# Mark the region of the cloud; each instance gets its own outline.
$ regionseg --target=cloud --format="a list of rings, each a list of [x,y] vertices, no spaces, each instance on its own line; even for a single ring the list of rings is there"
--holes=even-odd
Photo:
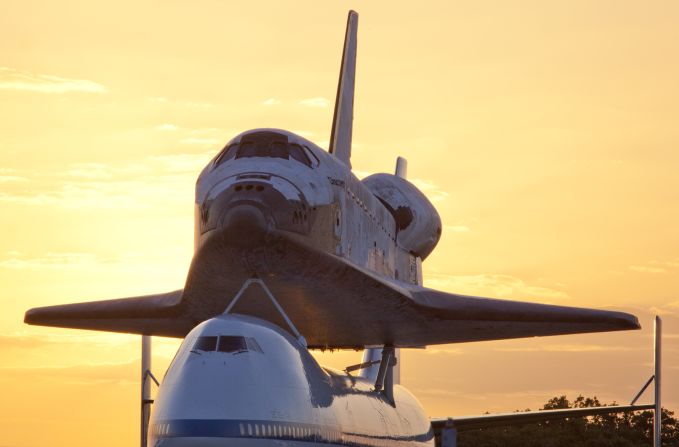
[[[420,179],[408,179],[412,183],[433,202],[440,202],[448,198],[450,194],[446,191],[442,189],[432,181]]]
[[[463,354],[463,350],[459,348],[447,348],[428,347],[423,351],[427,354],[432,355],[458,356]]]
[[[299,104],[310,107],[317,107],[324,108],[328,106],[329,104],[329,100],[323,97],[312,97],[314,98],[309,98],[301,100]]]
[[[664,316],[667,315],[674,315],[679,314],[679,301],[675,301],[671,302],[658,306],[653,306],[648,309],[652,314]]]
[[[426,276],[425,282],[428,287],[444,290],[449,290],[455,293],[526,300],[535,299],[541,301],[560,301],[568,299],[569,295],[563,291],[547,287],[528,284],[519,278],[510,275],[492,274],[466,275],[430,274]]]
[[[86,345],[95,347],[108,346],[106,347],[118,346],[131,343],[130,338],[134,338],[136,343],[136,337],[118,334],[59,334],[55,333],[51,334],[40,334],[21,332],[16,333],[10,333],[0,334],[0,349],[26,349],[43,348],[56,345],[63,346],[69,345],[78,346]]]
[[[11,203],[27,205],[58,206],[72,209],[85,208],[103,208],[114,209],[123,207],[138,208],[145,208],[168,202],[177,203],[179,198],[190,200],[197,175],[214,155],[214,151],[205,152],[150,156],[137,163],[123,164],[83,163],[71,164],[63,171],[52,175],[27,171],[14,174],[26,178],[31,188],[24,188],[18,191],[0,191],[0,203]]]
[[[0,67],[0,89],[8,90],[23,91],[58,94],[73,92],[98,93],[107,93],[106,87],[93,81],[80,79],[71,79],[50,75],[40,74],[36,74],[7,67]]]
[[[84,208],[130,208],[142,206],[137,199],[129,194],[130,188],[121,188],[126,191],[108,189],[102,184],[92,184],[82,186],[71,184],[62,185],[59,189],[38,192],[25,191],[18,193],[0,192],[0,202],[36,206],[43,206],[52,205],[75,209]]]
[[[186,102],[185,105],[189,107],[196,108],[213,108],[214,104],[207,102]]]
[[[6,259],[0,261],[0,268],[25,270],[23,269],[60,270],[71,269],[82,270],[97,265],[99,262],[94,254],[86,253],[69,253],[67,252],[59,253],[48,252],[44,256],[29,258],[18,256]]]
[[[667,271],[667,270],[663,268],[657,267],[643,266],[637,265],[632,265],[628,267],[630,270],[642,273],[659,274],[668,272]]]
[[[464,232],[468,232],[470,231],[469,227],[462,225],[445,225],[443,228],[444,231],[449,231],[459,233]]]
[[[442,189],[432,181],[420,179],[407,179],[412,183],[433,202],[439,202],[446,199],[449,195],[449,193]],[[357,170],[351,170],[359,180],[361,180],[373,174],[372,172]],[[450,227],[445,227],[453,231],[468,231],[469,229],[464,226],[454,226]]]
[[[557,345],[546,345],[534,347],[495,348],[494,351],[501,352],[548,352],[571,353],[606,352],[618,351],[628,351],[643,350],[639,348],[620,347],[585,344],[559,344]]]
[[[0,377],[5,376],[15,376],[23,378],[24,380],[35,379],[42,379],[57,380],[61,383],[96,384],[132,384],[139,383],[138,365],[138,360],[129,362],[111,363],[97,363],[61,366],[15,367],[0,367]]]
[[[678,258],[673,260],[650,260],[643,264],[631,265],[629,269],[636,272],[654,274],[662,274],[667,273],[671,270],[679,267],[679,262]]]
[[[361,180],[373,174],[374,173],[366,171],[358,170],[352,170],[353,174],[360,180]]]
[[[165,123],[155,127],[155,130],[162,131],[175,131],[179,129],[179,127],[173,124],[169,123]]]
[[[191,130],[190,133],[192,135],[204,135],[213,134],[218,132],[222,133],[222,129],[212,127],[208,128],[200,128]]]
[[[39,328],[40,333],[21,332],[0,334],[0,352],[7,351],[44,349],[55,347],[63,350],[68,349],[79,351],[90,349],[97,351],[132,349],[137,350],[139,343],[139,336],[126,334],[102,333],[74,333],[68,334],[56,332],[52,333],[44,333],[45,329]],[[153,356],[170,359],[174,356],[181,341],[180,339],[171,339],[160,337],[153,337]]]
[[[77,163],[72,165],[60,175],[79,179],[95,180],[93,179],[108,179],[112,178],[114,174],[112,169],[107,165],[100,163]]]
[[[208,145],[215,145],[220,143],[220,140],[212,138],[203,138],[193,137],[189,137],[181,140],[180,141],[181,144],[192,145],[201,145],[205,146]]]
[[[304,130],[293,130],[292,132],[295,134],[307,139],[311,138],[314,134],[313,132]]]
[[[174,154],[168,155],[152,156],[151,159],[160,162],[164,171],[170,173],[192,173],[199,172],[208,162],[214,154],[213,151],[209,151],[201,154]]]
[[[278,105],[282,103],[281,100],[274,98],[269,98],[265,100],[260,103],[265,106],[269,106]]]
[[[16,171],[14,169],[6,168],[0,168],[0,183],[20,182],[24,182],[28,180],[28,179],[22,176],[16,175]]]
[[[679,267],[679,259],[677,259],[670,261],[666,261],[654,260],[648,261],[648,264],[655,265],[663,266],[672,268],[673,267]]]

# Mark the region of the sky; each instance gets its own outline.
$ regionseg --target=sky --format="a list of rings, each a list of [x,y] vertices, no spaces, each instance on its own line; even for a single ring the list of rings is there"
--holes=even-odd
[[[392,171],[398,154],[409,160],[409,176],[436,205],[444,223],[442,240],[424,264],[425,286],[457,293],[626,311],[639,316],[642,331],[438,346],[402,352],[402,382],[417,396],[431,417],[536,408],[558,394],[596,396],[606,402],[628,402],[652,373],[652,319],[659,313],[665,322],[664,405],[679,411],[679,57],[679,4],[672,0],[641,3],[629,0],[523,1],[339,1],[239,2],[226,0],[118,2],[0,0],[0,303],[0,446],[126,446],[138,443],[139,337],[23,325],[23,314],[30,307],[158,293],[182,287],[193,251],[193,189],[198,172],[231,137],[244,130],[259,127],[287,128],[327,148],[347,10],[356,9],[360,17],[352,165],[359,175]],[[154,338],[154,374],[161,378],[180,341]],[[340,368],[359,361],[360,352],[317,353],[321,363]]]

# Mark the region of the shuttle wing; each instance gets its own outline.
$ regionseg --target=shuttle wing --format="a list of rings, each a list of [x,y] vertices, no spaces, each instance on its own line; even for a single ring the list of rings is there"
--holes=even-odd
[[[314,265],[318,271],[310,271],[302,278],[292,280],[274,276],[267,278],[265,282],[287,315],[307,341],[310,348],[360,348],[388,344],[397,347],[419,347],[427,345],[635,329],[640,328],[637,318],[629,313],[477,297],[449,293],[388,279],[354,265],[342,258],[328,255],[319,257]],[[197,323],[223,313],[243,283],[239,281],[226,281],[217,289],[205,289],[202,276],[196,274],[189,277],[185,289],[164,294],[77,304],[70,304],[31,309],[25,314],[26,323],[39,325],[177,337],[184,337]],[[278,311],[258,289],[252,287],[233,308],[232,312],[255,316],[286,327]]]
[[[58,305],[31,309],[25,314],[25,323],[37,325],[116,332],[178,337],[184,335],[195,326],[195,322],[191,322],[184,318],[181,304],[182,290],[178,290],[169,293],[82,303]]]
[[[632,315],[620,312],[495,299],[453,294],[420,287],[414,287],[409,290],[418,313],[430,322],[429,338],[433,340],[438,338],[440,343],[461,342],[539,336],[636,329],[640,328],[637,318]]]

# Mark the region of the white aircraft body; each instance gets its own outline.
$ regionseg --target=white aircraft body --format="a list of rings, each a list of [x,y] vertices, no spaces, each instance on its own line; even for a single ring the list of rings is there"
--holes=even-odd
[[[398,384],[397,349],[435,344],[640,328],[636,318],[625,313],[463,296],[422,287],[421,263],[437,245],[442,227],[438,213],[424,195],[406,179],[406,161],[399,158],[395,174],[375,174],[360,181],[351,171],[350,161],[356,52],[357,13],[349,14],[329,152],[293,133],[277,129],[257,129],[235,136],[205,168],[197,180],[195,210],[195,251],[184,289],[164,294],[30,309],[24,320],[30,324],[178,337],[186,337],[160,386],[149,430],[150,445],[157,447],[188,446],[289,446],[315,443],[369,447],[434,445],[434,430],[440,430],[442,421],[430,421],[414,396]],[[308,351],[314,348],[365,349],[363,363],[342,372],[321,368]]]
[[[374,390],[374,381],[342,372],[321,368],[309,352],[284,330],[260,319],[241,315],[228,315],[211,319],[199,325],[189,333],[168,370],[157,395],[149,432],[150,446],[290,446],[311,443],[381,447],[386,446],[416,446],[433,445],[434,435],[430,421],[416,398],[403,387],[395,385],[392,400]]]

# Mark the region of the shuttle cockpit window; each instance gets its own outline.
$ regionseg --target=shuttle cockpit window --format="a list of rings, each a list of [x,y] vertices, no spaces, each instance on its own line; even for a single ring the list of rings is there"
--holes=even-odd
[[[219,336],[199,336],[194,344],[191,352],[197,353],[208,352],[237,353],[250,352],[248,351],[263,353],[262,349],[256,340],[252,337],[232,336],[223,335]]]
[[[312,160],[306,151],[299,144],[293,143],[289,143],[287,136],[273,132],[259,132],[243,136],[240,143],[233,143],[226,146],[214,160],[213,166],[216,167],[228,160],[254,157],[271,158],[277,158],[290,160],[294,160],[307,166],[312,168]],[[314,167],[318,163],[313,163]]]

